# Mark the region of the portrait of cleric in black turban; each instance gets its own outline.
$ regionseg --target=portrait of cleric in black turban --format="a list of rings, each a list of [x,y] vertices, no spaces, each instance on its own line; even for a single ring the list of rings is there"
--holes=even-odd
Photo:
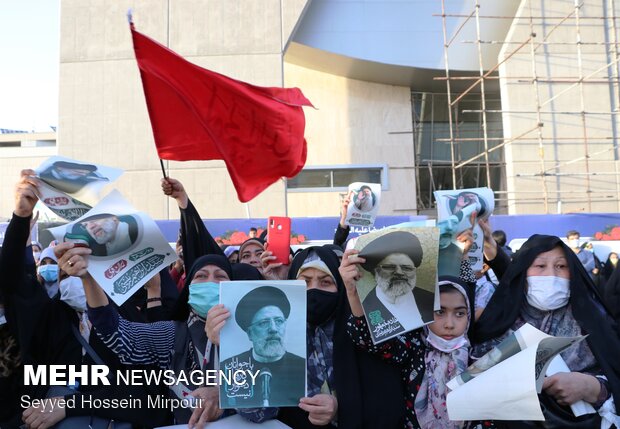
[[[75,223],[72,228],[65,237],[65,241],[79,241],[88,246],[92,251],[92,256],[99,257],[106,257],[121,254],[130,248],[138,240],[139,226],[139,218],[131,215],[125,215],[119,216],[109,213],[103,213],[90,216]]]
[[[39,173],[40,179],[55,188],[63,192],[74,194],[80,191],[87,185],[94,182],[106,182],[110,181],[107,177],[103,177],[98,171],[97,166],[90,164],[85,164],[67,161],[57,161]]]
[[[253,386],[249,378],[247,386],[229,385],[223,380],[220,390],[220,402],[222,408],[248,408],[268,406],[296,406],[306,393],[306,358],[289,351],[289,340],[302,338],[305,343],[305,323],[289,324],[292,306],[287,294],[280,287],[261,285],[251,290],[242,296],[235,308],[230,308],[234,321],[230,320],[227,324],[234,322],[245,334],[231,335],[222,328],[221,339],[222,347],[220,369],[226,371],[249,370],[260,371]],[[230,349],[225,346],[231,342],[245,344],[246,350],[229,357],[223,355]],[[305,287],[294,286],[301,292],[305,293]],[[237,287],[222,285],[222,291],[228,287]],[[287,335],[287,329],[294,330]]]
[[[394,231],[380,236],[371,241],[361,249],[359,256],[367,260],[360,266],[370,275],[365,277],[374,280],[374,287],[364,296],[360,294],[364,311],[375,343],[380,342],[433,321],[435,276],[426,275],[423,281],[426,286],[421,288],[419,270],[425,258],[431,256],[425,254],[421,241],[415,234],[404,231]],[[436,251],[433,256],[436,265]]]

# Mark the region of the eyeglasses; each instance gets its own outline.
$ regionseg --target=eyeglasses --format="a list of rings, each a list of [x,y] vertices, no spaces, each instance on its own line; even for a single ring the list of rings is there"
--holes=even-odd
[[[389,273],[393,273],[396,272],[397,268],[400,267],[400,269],[403,273],[410,274],[414,272],[415,272],[415,267],[411,265],[404,265],[388,264],[379,265],[380,269]]]
[[[281,317],[276,317],[274,318],[265,318],[251,324],[250,326],[257,326],[260,330],[265,330],[269,329],[272,325],[272,323],[275,324],[276,329],[279,329],[285,325],[286,319],[285,319]]]

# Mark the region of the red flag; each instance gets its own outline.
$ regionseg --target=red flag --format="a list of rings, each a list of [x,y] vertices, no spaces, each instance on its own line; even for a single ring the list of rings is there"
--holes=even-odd
[[[312,106],[298,88],[261,87],[248,84],[200,67],[187,61],[169,49],[137,31],[130,23],[136,59],[138,63],[157,150],[161,159],[182,161],[193,160],[224,160],[241,202],[248,202],[281,177],[294,177],[304,166],[306,159],[306,143],[304,137],[305,119],[302,106]]]

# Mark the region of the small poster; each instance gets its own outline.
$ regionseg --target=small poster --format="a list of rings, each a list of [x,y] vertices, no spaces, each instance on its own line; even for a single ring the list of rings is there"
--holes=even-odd
[[[62,157],[55,156],[49,158],[36,169],[37,176],[42,182],[39,188],[39,198],[49,209],[63,219],[73,221],[87,213],[97,201],[99,193],[103,187],[117,179],[123,172],[122,170],[95,164],[91,164]]]
[[[147,214],[137,211],[115,189],[87,214],[68,224],[49,230],[59,242],[71,241],[91,249],[88,271],[116,304],[120,306],[153,276],[166,266],[176,261],[177,257],[175,252],[166,241],[154,221]]]
[[[439,275],[459,275],[460,262],[463,252],[461,245],[456,241],[456,237],[462,232],[468,229],[472,229],[474,242],[468,254],[469,260],[473,270],[478,271],[482,269],[483,261],[483,252],[484,238],[482,230],[478,223],[479,219],[488,219],[494,210],[494,195],[491,188],[473,188],[471,189],[439,191],[434,192],[438,214],[438,224],[441,228],[442,240],[439,267]]]
[[[433,321],[436,304],[435,299],[437,279],[437,268],[439,229],[434,227],[423,227],[419,228],[391,228],[375,232],[359,237],[356,242],[354,248],[360,251],[359,256],[367,260],[360,265],[362,276],[357,283],[358,292],[373,341],[376,344],[425,325]]]
[[[345,225],[368,227],[373,226],[378,212],[381,195],[381,185],[369,183],[356,182],[349,185],[349,192],[350,202],[347,211],[347,216],[345,220]]]
[[[220,332],[220,369],[226,373],[232,371],[234,382],[228,383],[224,378],[220,387],[220,409],[237,408],[274,407],[298,406],[300,398],[306,397],[306,282],[296,281],[236,281],[220,283],[220,302],[230,311],[231,315]],[[254,379],[247,374],[256,374]]]

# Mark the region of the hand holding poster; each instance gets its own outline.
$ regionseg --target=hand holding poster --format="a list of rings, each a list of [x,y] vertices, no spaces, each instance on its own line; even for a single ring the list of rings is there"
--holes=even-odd
[[[233,373],[234,383],[229,383],[224,379],[220,388],[220,409],[241,408],[297,406],[301,397],[306,397],[306,286],[304,281],[234,281],[220,283],[220,302],[230,311],[232,316],[224,325],[220,333],[220,370]],[[254,374],[255,378],[246,375],[248,370]]]
[[[483,249],[484,239],[482,231],[477,220],[486,219],[494,212],[494,194],[490,188],[473,188],[473,189],[438,191],[434,191],[438,213],[438,224],[442,229],[442,241],[439,266],[439,275],[459,275],[458,270],[460,266],[460,256],[463,251],[456,238],[459,234],[468,229],[473,229],[474,243],[468,253],[470,262],[474,271],[482,270],[483,258]],[[451,238],[448,242],[447,238]]]
[[[346,225],[355,226],[361,226],[368,227],[373,225],[378,212],[381,195],[381,185],[369,183],[356,182],[349,185],[348,189],[350,201],[345,222]]]
[[[447,408],[451,420],[479,420],[483,419],[504,420],[544,420],[537,394],[541,392],[547,369],[555,356],[575,343],[583,340],[586,336],[574,337],[552,337],[538,330],[529,324],[525,324],[518,330],[512,333],[497,346],[462,373],[447,384],[452,391],[447,395]]]
[[[87,213],[92,208],[90,204],[95,204],[102,188],[116,179],[122,174],[122,170],[105,166],[86,163],[58,156],[49,158],[36,169],[37,176],[42,182],[39,186],[40,200],[53,212],[64,219],[72,221]]]
[[[90,248],[93,252],[89,257],[88,271],[116,304],[121,305],[161,269],[175,261],[177,257],[175,252],[166,241],[154,221],[145,214],[137,211],[122,197],[118,191],[113,191],[87,214],[68,224],[48,230],[60,241],[71,241]]]
[[[417,328],[433,321],[437,277],[436,268],[437,264],[439,232],[437,228],[404,228],[394,229],[390,228],[365,235],[358,238],[355,244],[355,249],[360,250],[359,256],[365,258],[366,262],[360,265],[362,276],[357,283],[358,292],[373,341],[376,344]]]

